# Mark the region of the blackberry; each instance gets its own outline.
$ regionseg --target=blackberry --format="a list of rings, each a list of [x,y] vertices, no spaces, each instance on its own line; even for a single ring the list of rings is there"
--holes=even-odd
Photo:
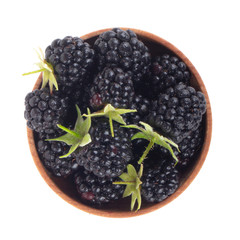
[[[146,119],[151,126],[155,127],[157,131],[166,135],[178,144],[192,132],[198,128],[202,120],[202,117],[206,110],[206,101],[204,96],[202,92],[196,91],[193,87],[187,86],[182,83],[180,83],[174,87],[168,88],[165,92],[160,94],[157,100],[153,101],[151,109],[149,114]]]
[[[137,83],[141,80],[142,76],[149,70],[150,63],[151,63],[149,50],[144,44],[143,42],[139,40],[137,36],[133,31],[129,30],[124,31],[124,30],[118,28],[114,28],[99,35],[97,39],[94,44],[94,48],[96,52],[96,56],[97,62],[99,69],[102,69],[106,66],[114,66],[122,68],[125,71],[129,71],[134,75],[133,81]]]
[[[177,157],[179,161],[178,162],[177,167],[184,168],[189,165],[190,162],[193,161],[195,155],[197,154],[201,147],[203,142],[203,129],[201,125],[197,130],[194,131],[180,142],[178,146],[180,151],[181,152],[176,151],[178,150],[174,148],[174,153]],[[165,157],[171,158],[171,156],[167,150],[168,149],[162,148],[164,147],[159,147],[161,153],[159,153]]]
[[[149,167],[145,167],[142,178],[142,190],[141,190],[143,198],[148,202],[161,202],[176,191],[179,185],[179,176],[178,171],[173,165],[174,162],[167,159],[162,159],[164,160],[158,160],[154,166]]]
[[[121,68],[111,68],[107,67],[97,75],[90,90],[90,106],[94,109],[98,109],[103,106],[109,103],[116,108],[129,108],[129,106],[133,100],[134,94],[134,90],[132,81],[128,73],[124,72]]]
[[[94,62],[95,53],[88,43],[84,42],[81,38],[75,37],[67,36],[62,39],[56,39],[47,47],[45,51],[45,55],[46,61],[50,63],[53,67],[55,75],[59,85],[59,89],[64,92],[68,92],[68,87],[72,88],[74,84],[78,84],[82,85],[86,79],[90,71],[93,66]]]
[[[130,108],[131,109],[135,109],[138,111],[134,113],[130,113],[128,119],[129,124],[137,124],[140,122],[138,121],[143,121],[143,120],[149,113],[149,111],[151,103],[147,98],[145,98],[141,95],[135,95],[131,103]]]
[[[183,62],[177,57],[173,55],[168,54],[164,54],[156,57],[152,64],[151,69],[151,76],[149,79],[149,86],[152,91],[153,96],[158,96],[158,94],[164,91],[169,87],[173,87],[179,83],[182,82],[187,85],[189,85],[191,75],[185,63]]]
[[[91,204],[99,205],[113,201],[118,199],[121,198],[124,191],[124,186],[122,185],[114,185],[113,182],[117,179],[113,178],[104,178],[95,176],[93,173],[89,173],[88,171],[84,170],[75,174],[75,182],[78,193],[79,193],[82,200]]]
[[[134,124],[138,125],[140,121],[144,121],[143,120],[149,113],[150,106],[151,102],[146,98],[145,98],[141,95],[135,95],[131,105],[130,104],[130,109],[136,109],[137,111],[138,112],[130,113],[127,116],[126,124]],[[134,157],[135,159],[139,157],[140,159],[140,155],[138,154],[142,154],[143,151],[139,151],[143,149],[148,145],[146,145],[146,141],[143,139],[137,139],[132,142]],[[137,132],[136,129],[129,128],[128,130],[129,132],[130,138]]]
[[[31,129],[37,132],[43,132],[49,134],[54,133],[54,131],[58,129],[56,124],[62,124],[67,114],[69,103],[69,98],[63,96],[59,91],[55,91],[52,95],[46,87],[42,90],[35,90],[32,92],[28,93],[25,99],[25,109],[24,116],[27,121],[27,126]]]
[[[99,118],[98,121],[91,123],[93,124],[89,132],[92,138],[92,142],[82,148],[77,150],[73,153],[75,157],[78,164],[83,167],[87,170],[94,173],[97,177],[116,177],[120,175],[124,170],[127,164],[132,158],[131,141],[129,138],[127,129],[120,127],[120,124],[113,123],[114,127],[114,137],[111,136],[111,132],[109,128],[109,122],[106,120],[101,121]]]
[[[40,134],[36,141],[37,150],[41,160],[46,168],[50,170],[55,176],[62,177],[66,177],[76,171],[79,167],[79,166],[75,160],[70,156],[66,158],[59,158],[59,156],[61,156],[67,153],[69,148],[68,145],[62,142],[54,142],[45,141],[45,139],[49,139],[55,135],[48,136],[50,135],[44,134]]]

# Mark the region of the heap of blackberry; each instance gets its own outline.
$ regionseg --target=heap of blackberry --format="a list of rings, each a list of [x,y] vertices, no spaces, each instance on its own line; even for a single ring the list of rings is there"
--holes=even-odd
[[[202,92],[196,91],[193,87],[187,86],[183,83],[179,83],[174,87],[169,88],[163,93],[159,94],[158,99],[154,101],[151,107],[151,110],[147,118],[147,120],[151,126],[155,127],[159,132],[165,134],[177,143],[179,143],[190,134],[190,133],[198,128],[202,120],[202,116],[206,110],[206,101],[204,96]]]
[[[121,68],[112,68],[106,67],[103,71],[98,74],[95,79],[90,90],[90,106],[94,109],[98,109],[107,104],[110,104],[116,108],[129,108],[129,107],[133,100],[134,94],[134,90],[132,81],[128,73],[124,72]]]
[[[70,179],[65,184],[74,184],[80,196],[80,201],[96,207],[123,197],[132,197],[131,211],[137,199],[139,210],[141,203],[141,196],[146,200],[142,202],[148,206],[146,202],[161,202],[176,191],[179,186],[180,178],[188,172],[202,145],[204,136],[202,119],[206,109],[206,101],[204,95],[190,86],[191,75],[185,63],[173,54],[162,54],[152,59],[148,48],[137,36],[133,31],[115,28],[99,35],[92,46],[79,38],[68,36],[62,39],[56,39],[45,49],[45,57],[41,50],[38,56],[41,61],[37,64],[40,69],[26,74],[42,72],[42,88],[35,90],[27,95],[25,99],[25,111],[24,115],[27,121],[27,126],[34,131],[36,148],[43,165],[55,176]],[[163,51],[164,45],[158,50]],[[157,52],[151,52],[155,57]],[[50,90],[46,89],[47,83]]]
[[[191,75],[185,63],[183,62],[177,57],[171,54],[162,54],[164,55],[157,56],[154,60],[151,67],[151,76],[149,79],[149,86],[151,90],[151,92],[154,97],[158,96],[159,93],[165,91],[168,87],[173,87],[179,83],[182,82],[187,85],[189,85]]]
[[[118,199],[121,198],[124,190],[124,186],[120,185],[114,185],[115,178],[108,178],[98,177],[91,173],[85,170],[83,171],[79,171],[75,176],[75,182],[77,190],[80,195],[81,199],[86,202],[92,204],[96,204],[101,205],[101,204],[110,202]]]
[[[114,137],[111,136],[111,132],[109,128],[109,123],[106,119],[93,122],[89,133],[91,134],[92,142],[80,149],[73,153],[75,157],[78,164],[94,174],[99,177],[116,177],[120,175],[124,170],[128,163],[132,158],[131,140],[130,140],[127,129],[121,128],[119,124],[114,123]]]
[[[155,167],[151,165],[151,167],[145,168],[142,178],[142,195],[144,199],[148,202],[160,202],[162,201],[175,192],[179,185],[179,176],[178,171],[173,165],[173,161],[162,159],[156,159],[155,163]]]
[[[54,91],[51,95],[47,87],[42,90],[37,89],[32,92],[28,93],[25,99],[25,109],[24,116],[27,121],[27,126],[31,129],[37,132],[50,134],[57,130],[57,124],[62,124],[67,114],[69,106],[69,98],[64,96],[60,92]]]
[[[96,52],[97,64],[99,69],[102,69],[106,66],[114,66],[122,68],[125,71],[130,71],[134,77],[133,81],[137,83],[141,80],[143,75],[149,71],[149,67],[151,62],[151,57],[148,49],[143,42],[139,40],[137,36],[133,31],[129,30],[124,31],[124,30],[118,28],[114,28],[99,35],[97,39],[94,44],[94,48]]]
[[[53,67],[55,76],[59,85],[59,89],[60,89],[64,92],[69,92],[69,87],[74,90],[74,85],[82,85],[85,81],[88,75],[89,75],[94,63],[94,59],[95,55],[94,51],[89,44],[85,42],[80,38],[76,37],[67,36],[62,39],[56,39],[47,47],[45,51],[45,55],[46,61],[50,63]]]

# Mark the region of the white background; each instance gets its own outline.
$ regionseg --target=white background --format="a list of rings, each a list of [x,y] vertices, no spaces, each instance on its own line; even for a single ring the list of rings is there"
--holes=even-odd
[[[239,226],[240,204],[239,190],[240,180],[239,134],[240,72],[240,43],[239,30],[240,18],[238,1],[203,1],[155,1],[151,0],[143,1],[104,1],[80,1],[44,1],[9,0],[1,1],[0,8],[1,40],[0,47],[1,74],[0,99],[1,108],[0,127],[1,148],[0,183],[0,239],[80,239],[84,238],[91,239],[148,239],[153,237],[157,239],[240,239]],[[28,146],[24,116],[24,97],[32,88],[38,75],[22,77],[21,74],[32,70],[37,59],[33,49],[39,47],[44,48],[56,38],[62,38],[67,35],[78,36],[107,27],[130,27],[144,30],[156,34],[172,43],[184,53],[195,66],[202,77],[210,97],[213,115],[213,132],[210,150],[206,160],[198,176],[182,195],[165,207],[147,215],[126,219],[111,219],[90,215],[75,208],[58,197],[47,185],[41,177],[34,164]]]

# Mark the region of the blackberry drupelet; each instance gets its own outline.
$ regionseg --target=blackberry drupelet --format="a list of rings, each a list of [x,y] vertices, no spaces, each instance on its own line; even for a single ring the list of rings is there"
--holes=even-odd
[[[113,182],[116,181],[116,178],[104,178],[95,176],[94,174],[85,170],[83,171],[79,171],[79,172],[75,174],[75,182],[78,193],[79,193],[82,200],[91,204],[99,205],[113,201],[114,201],[121,198],[124,191],[124,186],[122,185],[114,185]]]
[[[148,202],[161,202],[176,191],[179,185],[179,177],[178,170],[173,166],[175,161],[171,161],[167,159],[159,159],[159,161],[158,162],[156,158],[156,162],[154,166],[149,167],[145,167],[142,178],[142,190],[141,190],[143,198]],[[146,164],[148,160],[147,158],[146,162]]]
[[[54,91],[51,95],[47,87],[42,90],[35,90],[32,92],[28,93],[25,99],[25,109],[24,116],[27,121],[27,126],[31,129],[35,131],[40,133],[40,132],[49,134],[54,133],[54,131],[58,129],[57,124],[62,124],[65,119],[69,105],[69,98],[62,95],[59,91]]]
[[[189,85],[189,83],[191,75],[185,63],[183,62],[177,57],[173,55],[168,54],[164,54],[156,57],[153,62],[151,68],[151,74],[149,80],[149,87],[152,91],[152,94],[155,98],[160,93],[164,91],[169,87],[173,87],[179,83],[182,82],[187,85]]]
[[[46,134],[39,134],[37,137],[36,147],[41,160],[46,168],[50,170],[55,176],[62,177],[66,177],[71,174],[75,172],[79,167],[79,166],[73,157],[70,156],[65,158],[59,158],[59,156],[61,156],[67,153],[69,148],[68,145],[62,142],[50,141],[45,141],[45,139],[48,139],[54,136],[57,137],[55,133],[50,135]]]
[[[154,127],[159,132],[164,134],[178,144],[192,132],[198,128],[202,120],[202,117],[206,110],[206,101],[204,96],[202,92],[196,91],[193,87],[187,86],[182,83],[180,83],[174,87],[168,88],[165,92],[160,94],[157,100],[153,101],[150,113],[146,119],[150,125]]]
[[[96,52],[96,57],[98,66],[100,70],[107,66],[114,66],[122,68],[125,71],[129,71],[134,75],[133,81],[137,83],[141,80],[143,75],[149,71],[149,67],[151,62],[151,57],[148,48],[139,40],[137,36],[133,31],[129,30],[124,31],[124,30],[118,28],[114,28],[99,35],[97,39],[94,44],[94,48]]]
[[[99,177],[116,177],[120,175],[124,170],[128,163],[132,158],[131,140],[130,140],[127,129],[120,127],[120,125],[114,122],[114,137],[111,136],[111,133],[108,120],[103,119],[99,119],[93,123],[89,133],[91,134],[92,142],[85,146],[80,149],[77,149],[73,154],[75,157],[78,164],[94,174]]]
[[[90,90],[90,106],[94,109],[98,109],[102,107],[107,104],[111,104],[114,108],[128,108],[133,100],[134,94],[134,90],[132,81],[128,73],[124,72],[121,68],[112,68],[106,67],[103,71],[98,74],[95,79]]]
[[[88,43],[85,42],[81,39],[77,37],[66,36],[65,38],[61,39],[56,39],[47,47],[45,51],[45,55],[46,61],[50,63],[53,67],[55,75],[59,85],[59,89],[63,92],[68,92],[68,87],[72,88],[74,84],[78,84],[82,85],[86,79],[90,72],[94,64],[95,53]]]

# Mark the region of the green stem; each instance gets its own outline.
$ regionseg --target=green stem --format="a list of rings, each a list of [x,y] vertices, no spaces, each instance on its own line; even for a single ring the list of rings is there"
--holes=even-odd
[[[112,137],[114,137],[114,135],[113,124],[111,115],[109,112],[109,121],[111,133]]]
[[[154,140],[152,139],[149,143],[149,144],[143,154],[138,162],[138,164],[141,164],[146,157],[149,152],[153,146],[154,144]]]
[[[136,184],[135,180],[134,182],[113,182],[113,184],[127,185],[135,185]]]
[[[81,139],[81,136],[77,133],[76,132],[69,129],[59,124],[57,124],[58,127],[68,133],[76,137]]]
[[[47,69],[41,69],[34,71],[22,74],[22,76],[28,75],[36,73],[45,71]]]

